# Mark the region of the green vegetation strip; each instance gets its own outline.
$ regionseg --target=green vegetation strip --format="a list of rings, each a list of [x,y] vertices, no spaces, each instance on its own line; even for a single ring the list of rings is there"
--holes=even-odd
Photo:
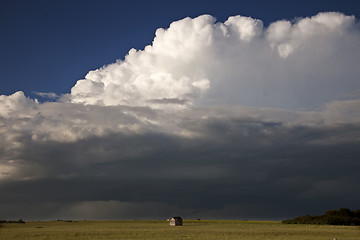
[[[14,223],[2,223],[0,226],[0,239],[5,240],[109,240],[130,239],[134,240],[141,239],[171,240],[194,239],[198,240],[205,239],[228,240],[232,239],[243,240],[241,239],[262,240],[266,239],[271,240],[332,240],[336,238],[339,240],[359,240],[360,232],[360,226],[341,226],[319,225],[289,225],[278,222],[245,221],[219,220],[184,220],[184,226],[169,226],[169,222],[165,221],[80,221],[66,222],[62,221],[46,222],[28,222],[24,224]]]

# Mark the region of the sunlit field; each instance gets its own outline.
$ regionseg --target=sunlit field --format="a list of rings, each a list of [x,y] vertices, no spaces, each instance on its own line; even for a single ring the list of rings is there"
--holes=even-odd
[[[267,239],[279,240],[283,239],[292,240],[332,240],[336,238],[339,240],[360,240],[360,226],[340,226],[318,225],[294,225],[282,224],[279,222],[266,222],[221,220],[185,220],[183,226],[169,226],[168,221],[79,221],[67,222],[63,221],[43,222],[28,222],[24,224],[14,223],[3,223],[0,227],[0,239],[3,240],[72,240],[99,240],[132,239],[155,239],[159,240],[194,239],[240,239],[263,240]]]

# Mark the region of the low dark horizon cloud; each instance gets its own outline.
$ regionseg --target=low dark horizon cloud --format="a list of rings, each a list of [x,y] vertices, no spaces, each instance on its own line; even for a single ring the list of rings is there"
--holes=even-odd
[[[360,131],[360,72],[357,65],[360,59],[360,35],[358,21],[354,17],[335,12],[327,12],[294,21],[281,20],[264,27],[261,20],[238,15],[229,18],[223,23],[208,15],[171,22],[169,29],[157,29],[153,42],[142,50],[131,49],[124,59],[90,72],[75,84],[70,94],[35,93],[55,101],[41,102],[25,96],[23,92],[0,96],[0,210],[0,218],[51,219],[164,219],[176,214],[186,218],[265,219],[278,220],[305,214],[320,214],[329,209],[346,208],[359,209],[360,195],[359,155]]]

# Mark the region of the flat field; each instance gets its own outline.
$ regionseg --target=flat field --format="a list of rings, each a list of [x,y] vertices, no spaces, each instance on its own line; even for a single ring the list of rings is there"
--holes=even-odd
[[[59,221],[37,222],[28,222],[24,224],[14,223],[4,223],[0,225],[0,240],[107,240],[130,239],[136,240],[141,239],[152,240],[150,239],[163,240],[213,239],[220,240],[224,239],[249,240],[332,240],[336,238],[339,240],[360,240],[360,226],[336,226],[314,225],[289,225],[278,222],[248,221],[218,220],[184,220],[184,226],[170,227],[168,221],[141,221],[135,220],[133,221],[77,221],[69,222]]]

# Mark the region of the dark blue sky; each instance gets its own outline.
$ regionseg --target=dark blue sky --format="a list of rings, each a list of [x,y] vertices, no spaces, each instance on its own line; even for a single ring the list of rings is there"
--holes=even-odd
[[[0,29],[1,33],[0,44],[0,62],[1,66],[0,77],[1,83],[0,94],[8,95],[20,90],[31,96],[34,91],[43,92],[68,93],[76,81],[84,77],[88,71],[113,62],[117,59],[122,59],[131,48],[142,49],[147,45],[151,44],[156,29],[160,27],[167,28],[172,21],[181,19],[188,16],[195,17],[204,14],[210,14],[216,17],[218,21],[224,22],[229,16],[238,14],[260,19],[264,22],[265,26],[274,21],[281,19],[292,19],[297,16],[312,16],[321,11],[339,11],[349,15],[353,14],[358,18],[360,14],[360,1],[280,1],[191,1],[187,0],[179,1],[113,1],[109,0],[101,1],[38,1],[1,0],[0,5]]]

